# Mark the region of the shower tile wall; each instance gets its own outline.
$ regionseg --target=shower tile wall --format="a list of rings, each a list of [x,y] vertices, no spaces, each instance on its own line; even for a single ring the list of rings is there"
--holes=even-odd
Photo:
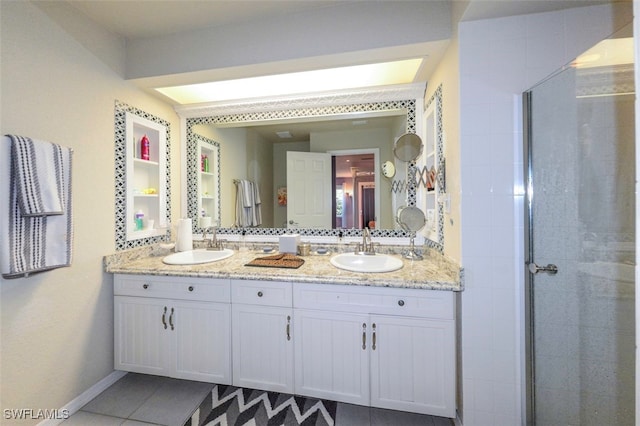
[[[465,268],[465,291],[461,294],[462,344],[462,403],[460,409],[465,426],[483,425],[521,424],[524,417],[522,388],[523,346],[523,299],[524,275],[522,262],[523,208],[521,94],[592,45],[615,31],[617,21],[614,16],[632,17],[630,6],[595,6],[556,12],[459,23],[460,88],[460,121],[461,207],[462,263]]]

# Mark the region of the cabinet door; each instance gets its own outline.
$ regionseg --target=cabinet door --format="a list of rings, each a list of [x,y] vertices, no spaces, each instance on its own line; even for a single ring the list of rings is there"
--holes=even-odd
[[[116,296],[114,300],[114,320],[115,324],[114,339],[115,369],[119,370],[152,374],[164,374],[170,362],[169,343],[169,336],[165,329],[165,322],[168,326],[170,306],[168,301],[161,299],[155,299],[134,297]]]
[[[371,406],[449,417],[455,417],[455,361],[454,322],[450,320],[437,320],[371,315],[371,331],[375,334],[375,347],[371,346]]]
[[[169,325],[172,332],[172,341],[175,346],[172,370],[174,370],[173,377],[223,384],[231,384],[231,342],[230,333],[231,321],[229,304],[206,302],[172,301],[169,319]]]
[[[369,359],[368,355],[371,342],[369,330],[368,315],[296,309],[294,314],[295,324],[294,336],[295,344],[295,390],[297,394],[330,399],[343,402],[365,405],[369,405]]]
[[[292,309],[281,307],[235,304],[232,308],[233,352],[233,386],[243,387],[288,393],[293,393],[293,354],[292,329]]]

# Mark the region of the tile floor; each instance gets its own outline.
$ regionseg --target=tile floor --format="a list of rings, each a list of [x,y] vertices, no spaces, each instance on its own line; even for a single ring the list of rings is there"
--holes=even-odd
[[[191,415],[214,386],[213,384],[147,375],[133,373],[129,373],[88,403],[79,411],[61,424],[65,426],[113,426],[117,425],[132,426],[152,425],[181,426]],[[449,426],[453,424],[450,419],[339,403],[336,414],[336,426]]]

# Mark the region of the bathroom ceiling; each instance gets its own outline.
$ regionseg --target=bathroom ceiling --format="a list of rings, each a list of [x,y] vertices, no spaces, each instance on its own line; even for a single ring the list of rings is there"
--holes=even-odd
[[[102,26],[114,33],[130,39],[135,39],[159,36],[200,29],[249,22],[276,16],[282,16],[350,3],[360,3],[364,5],[362,1],[334,0],[314,0],[280,1],[264,0],[255,1],[217,0],[209,1],[195,0],[151,1],[145,0],[65,0],[71,5]],[[465,21],[544,12],[612,2],[617,0],[469,0],[463,16]],[[418,0],[428,2],[457,1],[461,0]]]
[[[338,4],[353,3],[352,1],[332,0],[314,0],[280,1],[262,0],[258,1],[200,0],[180,0],[166,1],[134,0],[65,0],[71,5],[105,28],[128,39],[135,39],[165,35],[206,28],[249,22],[274,16],[282,16],[327,7]]]
[[[508,0],[470,0],[468,5],[463,15],[462,21],[469,21],[537,13],[549,12],[572,8],[618,2],[630,2],[633,0]]]

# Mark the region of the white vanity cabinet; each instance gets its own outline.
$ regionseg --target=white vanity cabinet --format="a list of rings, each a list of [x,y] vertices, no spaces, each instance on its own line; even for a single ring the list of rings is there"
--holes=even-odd
[[[114,285],[114,340],[115,368],[120,370],[225,384],[231,384],[231,344],[230,331],[231,327],[230,290],[228,280],[180,278],[133,275],[116,275]]]
[[[453,292],[387,288],[306,284],[294,286],[294,301],[296,393],[345,402],[455,418],[455,311]]]
[[[293,341],[292,284],[287,282],[277,282],[242,280],[231,280],[232,296],[232,326],[233,382],[234,386],[288,393],[294,393]]]
[[[455,418],[455,305],[454,292],[385,287],[300,283],[272,281],[152,276],[115,274],[115,369],[167,376],[327,399],[356,404]]]

